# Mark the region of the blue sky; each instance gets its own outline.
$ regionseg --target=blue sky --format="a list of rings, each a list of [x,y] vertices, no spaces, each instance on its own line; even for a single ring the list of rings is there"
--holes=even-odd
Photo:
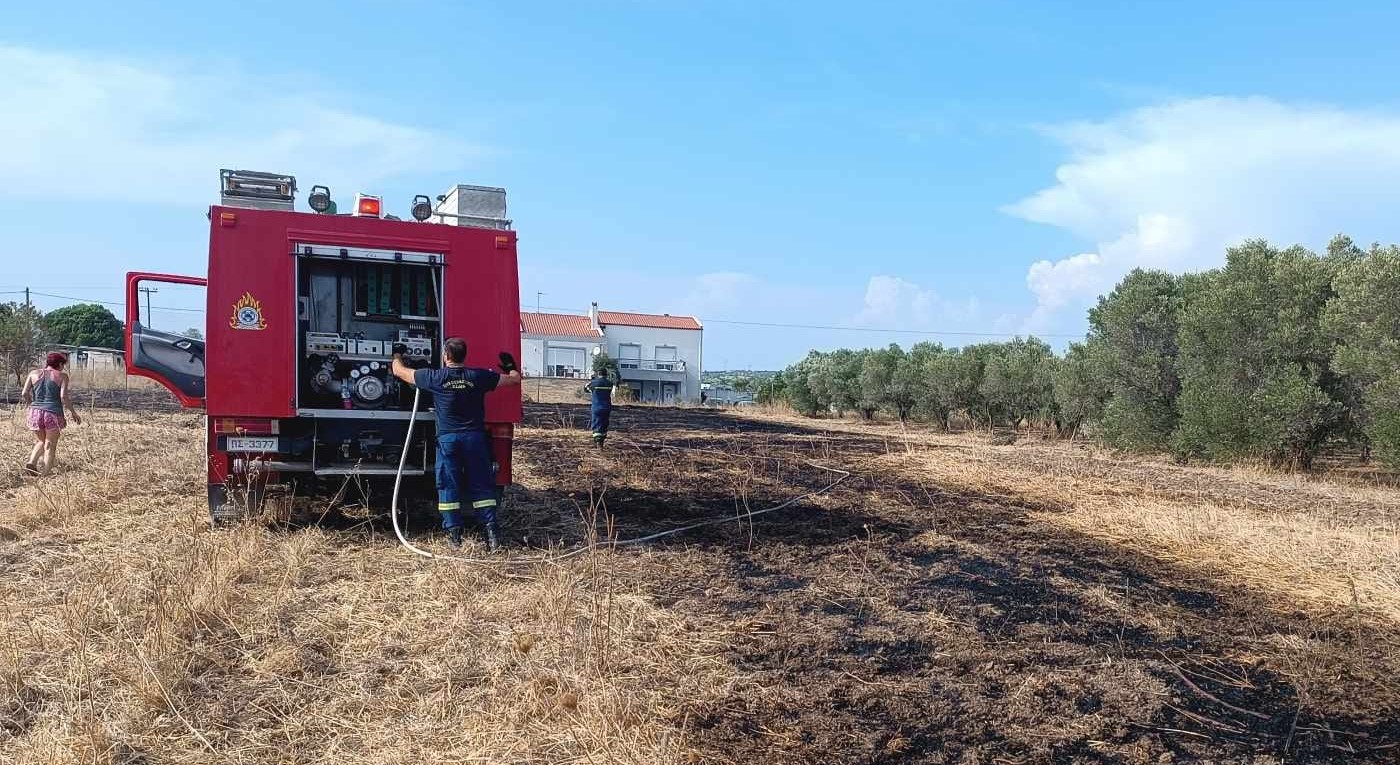
[[[582,309],[595,299],[605,308],[696,314],[707,322],[706,367],[772,368],[797,359],[809,348],[935,339],[954,346],[992,334],[1037,333],[1059,344],[1084,331],[1084,308],[1132,266],[1199,269],[1221,262],[1225,246],[1250,236],[1319,247],[1343,229],[1360,241],[1391,240],[1400,203],[1400,109],[1390,74],[1400,70],[1400,54],[1390,37],[1400,13],[1392,4],[1186,3],[792,3],[640,1],[629,2],[393,4],[248,3],[172,10],[155,3],[24,4],[7,10],[0,38],[0,253],[6,268],[0,287],[118,302],[125,270],[203,273],[206,221],[221,165],[294,173],[303,187],[326,182],[344,202],[357,190],[384,194],[402,215],[413,193],[437,194],[456,181],[506,186],[521,241],[522,304]],[[725,321],[903,329],[904,333],[745,326]],[[152,298],[157,307],[194,308],[199,296],[171,289]],[[189,325],[198,315],[167,311],[157,322]],[[67,301],[40,296],[45,309]]]

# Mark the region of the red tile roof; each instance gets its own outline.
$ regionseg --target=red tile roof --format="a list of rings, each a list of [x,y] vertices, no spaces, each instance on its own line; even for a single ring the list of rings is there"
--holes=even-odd
[[[703,328],[695,317],[648,314],[608,311],[598,311],[598,321],[602,325],[614,324],[619,325],[668,329],[699,330]]]
[[[545,313],[521,312],[520,317],[522,334],[595,338],[601,337],[602,333],[594,329],[588,316]]]

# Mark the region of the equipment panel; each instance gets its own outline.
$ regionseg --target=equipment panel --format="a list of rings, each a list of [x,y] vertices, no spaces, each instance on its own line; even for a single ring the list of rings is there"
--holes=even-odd
[[[308,256],[298,258],[299,354],[298,406],[310,409],[401,410],[411,407],[412,391],[393,376],[389,367],[395,344],[405,345],[405,358],[411,367],[437,366],[441,337],[441,323],[437,315],[440,266],[420,257],[405,261],[342,259]]]

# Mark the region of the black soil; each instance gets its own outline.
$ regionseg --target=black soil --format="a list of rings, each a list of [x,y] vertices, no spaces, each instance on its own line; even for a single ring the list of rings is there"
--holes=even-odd
[[[511,520],[515,544],[576,541],[589,503],[625,538],[765,507],[826,486],[837,477],[809,463],[850,470],[853,475],[829,491],[757,518],[711,526],[648,544],[646,554],[617,555],[619,572],[700,627],[734,636],[727,656],[741,679],[723,703],[696,702],[676,719],[707,763],[937,763],[1400,762],[1400,628],[1353,613],[1306,611],[1039,521],[1032,511],[1049,509],[1015,497],[979,495],[872,471],[867,458],[885,453],[887,440],[733,417],[714,410],[620,408],[614,412],[614,434],[600,453],[576,430],[586,424],[586,407],[532,404],[517,443],[517,459],[550,485],[520,504],[549,510]]]

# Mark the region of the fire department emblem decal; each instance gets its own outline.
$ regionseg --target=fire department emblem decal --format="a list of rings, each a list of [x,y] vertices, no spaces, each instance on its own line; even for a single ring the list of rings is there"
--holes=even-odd
[[[230,321],[230,327],[234,329],[247,330],[263,330],[266,326],[259,301],[254,298],[250,293],[246,292],[233,306],[233,315]]]

